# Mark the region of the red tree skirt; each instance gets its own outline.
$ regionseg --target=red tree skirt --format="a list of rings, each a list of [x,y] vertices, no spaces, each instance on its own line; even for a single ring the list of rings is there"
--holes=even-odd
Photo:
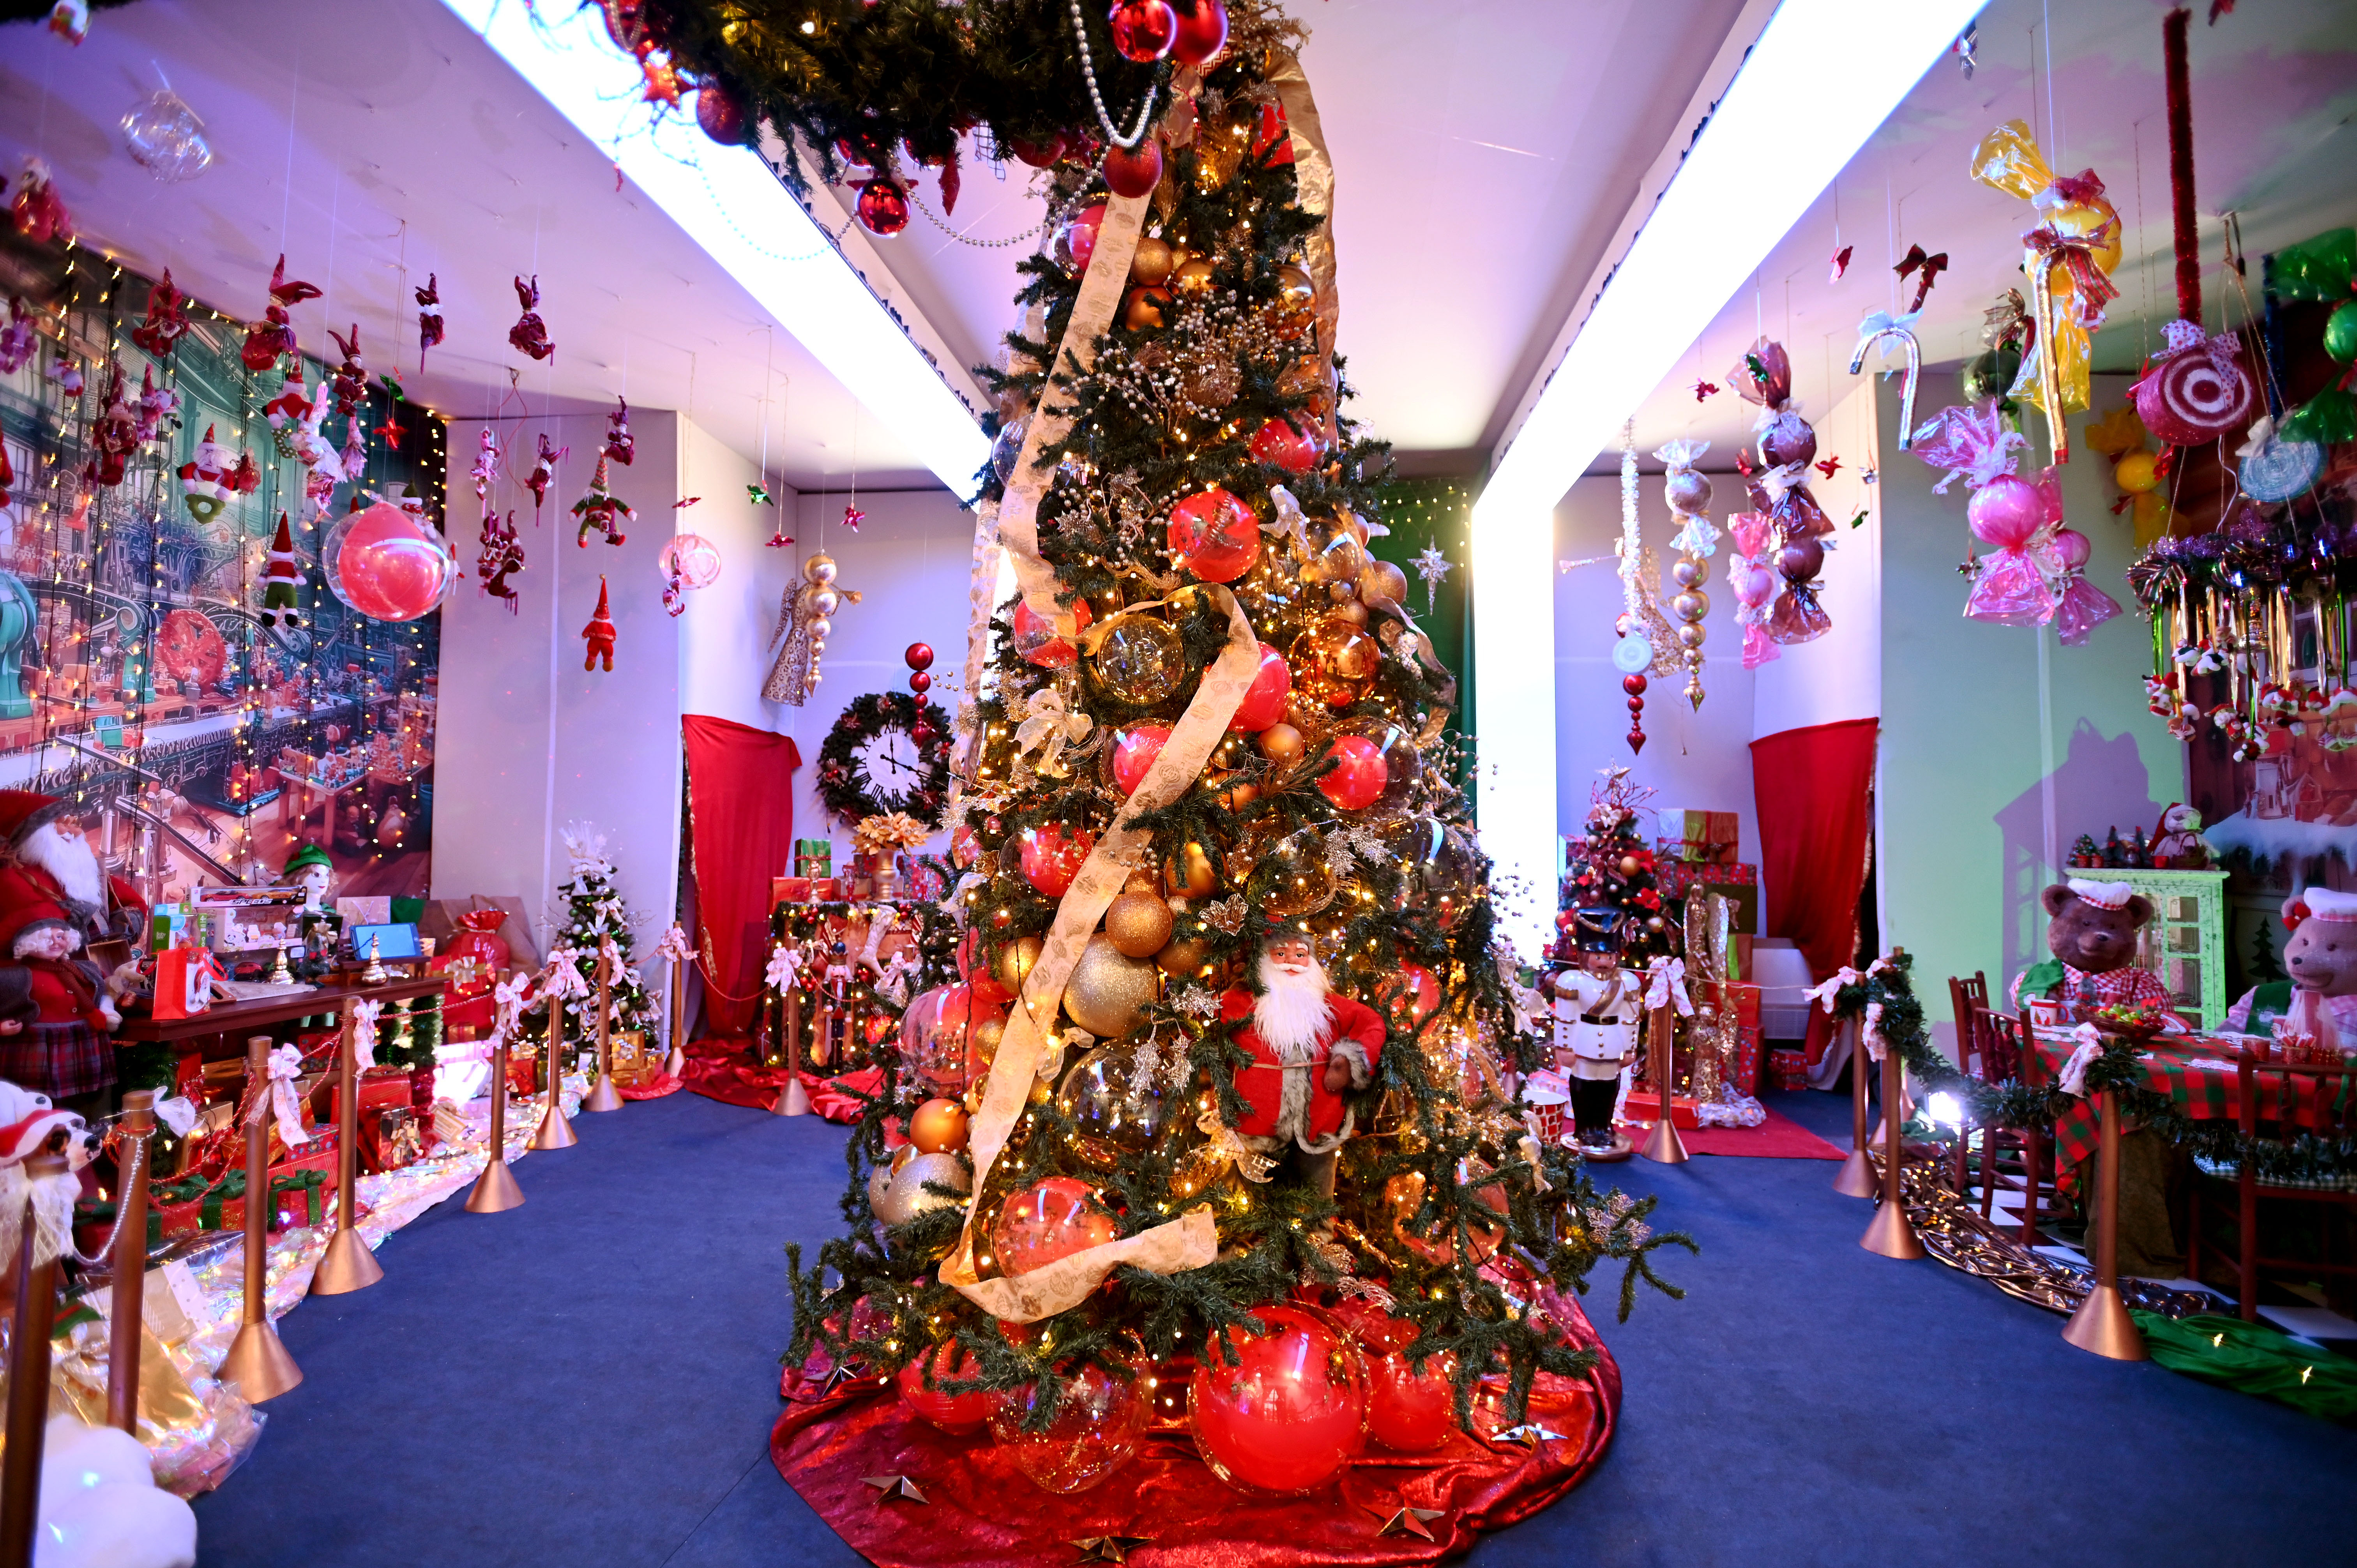
[[[691,1090],[723,1102],[760,1110],[769,1110],[792,1075],[788,1069],[762,1068],[747,1040],[709,1036],[689,1042],[685,1047],[687,1070],[681,1080]],[[829,1122],[856,1122],[864,1110],[859,1101],[835,1086],[840,1083],[872,1094],[881,1085],[881,1069],[870,1069],[826,1080],[806,1074],[802,1077],[814,1112]]]
[[[685,1088],[684,1080],[662,1072],[655,1078],[641,1084],[628,1086],[618,1085],[617,1090],[622,1100],[634,1101],[666,1097]]]
[[[1185,1429],[1150,1431],[1132,1460],[1096,1487],[1068,1498],[1042,1491],[1012,1467],[985,1433],[952,1438],[910,1413],[890,1384],[864,1380],[819,1399],[817,1380],[790,1369],[781,1388],[790,1406],[772,1430],[771,1455],[782,1477],[849,1545],[882,1568],[1031,1568],[1074,1560],[1073,1541],[1108,1536],[1142,1538],[1150,1544],[1129,1549],[1141,1568],[1262,1568],[1265,1565],[1429,1563],[1465,1552],[1479,1536],[1531,1517],[1575,1487],[1599,1462],[1612,1437],[1621,1397],[1620,1373],[1583,1314],[1571,1330],[1575,1342],[1598,1348],[1600,1360],[1589,1380],[1539,1376],[1530,1402],[1530,1421],[1555,1435],[1536,1444],[1482,1442],[1458,1431],[1435,1453],[1401,1456],[1372,1444],[1333,1486],[1302,1498],[1256,1498],[1232,1490],[1200,1461]],[[1377,1531],[1402,1507],[1441,1510],[1423,1524],[1433,1539]],[[906,1475],[929,1500],[887,1499],[862,1477]]]

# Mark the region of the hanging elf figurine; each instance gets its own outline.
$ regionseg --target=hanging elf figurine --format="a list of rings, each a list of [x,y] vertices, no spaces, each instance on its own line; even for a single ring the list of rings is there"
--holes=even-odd
[[[282,511],[263,574],[264,588],[260,618],[264,628],[294,629],[301,626],[296,591],[301,582],[301,573],[295,555],[287,515]]]
[[[191,460],[178,467],[178,474],[188,511],[199,524],[210,523],[221,513],[237,489],[239,477],[225,449],[217,443],[214,427],[209,425]]]
[[[569,453],[569,447],[560,448],[553,446],[547,435],[544,432],[538,435],[537,454],[534,464],[524,481],[533,497],[536,525],[539,511],[555,475],[555,464]]]
[[[622,466],[631,466],[635,453],[634,438],[630,428],[627,402],[618,396],[617,408],[608,414],[608,429],[605,438],[603,456]]]
[[[476,568],[485,595],[504,600],[511,615],[518,613],[519,594],[507,579],[524,569],[525,558],[514,529],[512,510],[508,512],[503,526],[496,510],[487,510],[483,517],[480,538],[481,552]]]
[[[602,657],[604,671],[612,672],[617,630],[610,613],[608,593],[605,577],[601,574],[599,596],[594,615],[582,632],[587,643],[584,671],[594,671]]]
[[[576,545],[585,549],[592,528],[601,532],[609,544],[620,546],[627,539],[617,523],[635,521],[635,512],[609,490],[607,456],[601,453],[587,491],[571,509],[578,523]]]
[[[348,416],[354,414],[364,405],[368,395],[368,374],[361,347],[361,333],[356,322],[350,327],[349,338],[329,329],[328,335],[343,358],[334,373],[332,381],[337,413]]]
[[[130,333],[134,343],[157,359],[167,358],[188,329],[185,307],[188,297],[175,287],[167,266],[160,282],[152,288],[147,301],[145,323]]]
[[[436,274],[430,273],[427,285],[413,289],[414,295],[418,307],[418,327],[421,375],[424,371],[425,352],[444,340],[445,331]]]

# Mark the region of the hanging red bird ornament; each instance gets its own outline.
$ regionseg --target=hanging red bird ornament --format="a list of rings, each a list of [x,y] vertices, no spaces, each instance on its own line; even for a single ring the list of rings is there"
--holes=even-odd
[[[187,296],[175,287],[168,266],[164,270],[162,279],[150,290],[144,326],[135,328],[130,335],[135,344],[156,359],[167,358],[188,329],[186,313]]]
[[[341,356],[341,362],[332,375],[336,413],[348,416],[354,414],[365,402],[368,392],[368,375],[361,347],[360,328],[353,323],[349,339],[329,328],[328,335]]]
[[[558,448],[553,446],[545,432],[538,435],[536,462],[524,481],[534,497],[535,525],[547,492],[554,479],[557,462],[569,454],[569,446]]]
[[[630,466],[634,460],[635,446],[629,422],[629,412],[626,401],[618,396],[617,408],[608,414],[608,425],[602,452],[604,456],[624,466]]]
[[[593,616],[582,632],[587,647],[584,667],[585,671],[595,670],[602,658],[605,672],[612,672],[617,636],[617,628],[610,613],[608,593],[606,579],[601,574],[599,597]]]
[[[444,341],[445,333],[444,320],[440,310],[436,274],[430,273],[427,285],[413,289],[414,299],[419,307],[418,325],[421,375],[424,370],[425,351]]]
[[[1938,274],[1947,269],[1949,263],[1946,252],[1927,255],[1919,244],[1912,244],[1907,255],[1892,269],[1903,280],[1912,274],[1916,275],[1916,291],[1909,308],[1910,314],[1921,310]]]
[[[536,360],[544,360],[553,356],[554,349],[544,321],[537,312],[540,298],[536,273],[528,282],[522,276],[514,276],[513,283],[522,313],[508,335],[511,346]]]

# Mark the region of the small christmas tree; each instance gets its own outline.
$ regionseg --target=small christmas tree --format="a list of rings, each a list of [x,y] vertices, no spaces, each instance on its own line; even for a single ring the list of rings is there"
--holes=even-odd
[[[573,873],[557,889],[565,906],[558,918],[550,961],[567,962],[580,980],[580,989],[564,1002],[562,1038],[578,1043],[596,1041],[597,1018],[597,971],[602,942],[611,940],[619,965],[611,981],[613,1030],[656,1029],[662,1020],[660,1004],[647,988],[633,958],[632,918],[619,889],[614,865],[604,856],[605,837],[578,823],[562,834]]]
[[[1629,968],[1643,969],[1652,957],[1674,952],[1677,924],[1674,910],[1666,912],[1657,874],[1657,856],[1638,832],[1638,820],[1655,791],[1631,782],[1626,766],[1604,768],[1602,781],[1593,789],[1585,840],[1577,841],[1573,862],[1564,877],[1555,956],[1568,961],[1574,955],[1571,933],[1572,910],[1608,907],[1624,912],[1622,959]]]
[[[2245,979],[2253,985],[2283,981],[2287,976],[2276,957],[2271,921],[2262,919],[2258,924],[2253,945],[2252,955]]]

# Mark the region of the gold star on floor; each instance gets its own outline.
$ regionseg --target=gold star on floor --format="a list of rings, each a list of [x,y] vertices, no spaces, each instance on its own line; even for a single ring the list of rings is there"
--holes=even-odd
[[[1070,1542],[1082,1553],[1075,1563],[1126,1563],[1128,1552],[1148,1543],[1153,1538],[1130,1537],[1119,1535],[1079,1539]]]
[[[1367,1510],[1382,1521],[1376,1534],[1380,1537],[1412,1534],[1429,1541],[1436,1539],[1425,1521],[1443,1517],[1445,1510],[1402,1506],[1388,1515],[1376,1509]]]
[[[1542,1423],[1526,1423],[1502,1430],[1494,1434],[1491,1440],[1497,1444],[1517,1444],[1534,1453],[1539,1452],[1544,1441],[1567,1441],[1566,1435],[1544,1427]]]
[[[929,1500],[912,1479],[905,1475],[867,1476],[861,1478],[864,1484],[878,1489],[877,1505],[899,1498],[922,1505],[929,1504]]]

